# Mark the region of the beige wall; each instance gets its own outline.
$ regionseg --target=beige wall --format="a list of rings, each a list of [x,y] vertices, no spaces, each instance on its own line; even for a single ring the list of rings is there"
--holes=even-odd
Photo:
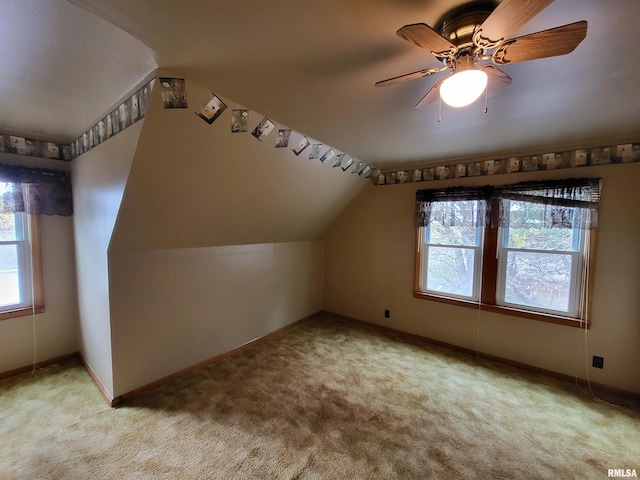
[[[35,348],[37,362],[76,352],[77,350],[78,326],[77,316],[73,227],[73,217],[67,217],[40,215],[41,243],[45,312],[35,316],[35,344],[34,340],[34,318],[30,316],[0,321],[0,373],[30,365],[33,361]],[[69,170],[69,164],[65,162],[0,153],[0,162],[11,165],[21,165],[62,170]]]
[[[228,246],[203,248],[118,252],[110,254],[112,334],[115,396],[120,395],[250,341],[322,309],[323,242],[296,242],[290,243]]]
[[[368,186],[332,224],[325,237],[325,308],[330,311],[398,329],[568,375],[589,376],[592,381],[636,392],[640,391],[640,271],[640,216],[634,210],[640,203],[640,163],[548,172],[386,186]],[[486,312],[413,298],[415,232],[413,221],[415,192],[419,189],[469,184],[508,183],[537,178],[562,178],[571,175],[601,177],[604,183],[597,243],[592,312],[593,325],[586,336],[580,329]],[[590,367],[592,354],[605,357],[604,370]],[[384,309],[391,310],[391,319],[384,319]]]
[[[40,217],[43,282],[45,313],[35,315],[35,344],[34,340],[34,317],[28,316],[0,321],[0,373],[29,365],[33,362],[34,347],[38,362],[77,352],[78,327],[73,230],[73,217],[48,216],[44,215]]]
[[[79,351],[109,393],[113,394],[113,382],[109,294],[108,249],[129,171],[143,124],[143,119],[112,138],[73,160],[72,165],[75,235],[80,331]]]
[[[150,108],[126,190],[123,210],[119,214],[112,248],[120,250],[198,247],[241,244],[274,243],[319,239],[330,222],[366,184],[367,180],[308,158],[308,149],[297,158],[289,148],[274,148],[276,131],[261,142],[249,133],[263,118],[262,114],[250,110],[247,133],[231,133],[231,110],[240,106],[226,99],[227,109],[211,126],[193,113],[207,102],[212,91],[187,80],[188,109],[163,109],[158,81],[152,93]]]
[[[207,101],[211,91],[187,80],[188,109],[163,109],[157,81],[154,89],[109,250],[111,329],[114,389],[116,397],[235,347],[323,309],[323,242],[319,240],[330,221],[369,181],[308,158],[308,152],[297,158],[289,148],[274,149],[275,131],[261,143],[249,133],[264,116],[250,110],[247,133],[230,133],[231,110],[240,106],[223,98],[229,109],[210,126],[193,112]]]

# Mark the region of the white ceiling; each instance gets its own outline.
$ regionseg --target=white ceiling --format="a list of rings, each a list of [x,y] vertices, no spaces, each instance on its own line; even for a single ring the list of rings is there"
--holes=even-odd
[[[585,147],[640,140],[640,58],[635,48],[640,44],[640,0],[557,0],[513,36],[529,33],[581,20],[590,22],[586,38],[571,55],[501,66],[514,82],[499,95],[489,99],[489,113],[483,114],[483,101],[459,110],[443,107],[441,123],[437,123],[438,103],[415,110],[414,105],[439,78],[428,77],[383,88],[373,87],[376,81],[440,64],[427,52],[395,36],[395,30],[406,24],[424,22],[433,26],[442,14],[465,0],[254,0],[234,1],[186,0],[70,0],[1,0],[0,30],[5,40],[0,43],[0,62],[11,67],[0,78],[0,128],[32,132],[40,137],[71,138],[87,127],[157,65],[288,126],[380,168],[418,165],[436,161],[551,151],[558,148]]]
[[[0,64],[3,68],[0,77],[0,132],[21,134],[31,138],[69,143],[91,126],[123,96],[156,67],[153,51],[130,35],[88,12],[63,0],[0,0]]]

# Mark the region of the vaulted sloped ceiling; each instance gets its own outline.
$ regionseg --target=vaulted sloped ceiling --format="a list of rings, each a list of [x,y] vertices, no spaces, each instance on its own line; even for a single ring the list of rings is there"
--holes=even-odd
[[[192,111],[209,101],[210,91],[187,79],[186,88],[190,108],[164,109],[158,80],[151,94],[150,107],[141,132],[110,247],[110,251],[205,247],[229,245],[296,242],[320,239],[330,223],[369,181],[363,177],[308,157],[308,148],[297,158],[289,148],[274,148],[275,131],[260,142],[249,132],[231,133],[229,118],[231,111],[242,107],[222,97],[228,109],[210,125]],[[252,128],[264,117],[259,112],[248,111],[248,123]]]
[[[428,162],[482,156],[543,151],[556,147],[585,147],[625,141],[637,141],[640,131],[640,58],[635,52],[640,40],[640,2],[633,0],[556,0],[513,36],[530,33],[581,20],[589,21],[587,38],[569,55],[503,66],[514,82],[503,93],[489,100],[489,112],[484,115],[482,101],[461,110],[443,107],[442,122],[437,123],[437,103],[417,110],[412,108],[437,79],[428,77],[384,88],[373,87],[376,81],[440,64],[430,53],[397,37],[395,31],[405,24],[423,22],[432,25],[448,10],[465,2],[458,0],[341,0],[212,2],[205,0],[178,2],[174,0],[70,0],[127,31],[157,52],[159,63],[235,101],[381,168],[417,165]]]
[[[213,2],[208,0],[3,0],[0,21],[0,63],[4,68],[0,80],[0,130],[4,133],[20,133],[41,139],[69,142],[107,112],[122,97],[157,66],[164,67],[242,105],[381,168],[397,168],[447,160],[520,154],[638,141],[640,134],[640,58],[635,50],[640,42],[640,2],[633,0],[556,0],[517,32],[517,36],[581,20],[589,21],[587,37],[570,55],[503,66],[503,70],[513,78],[513,84],[490,101],[487,115],[481,102],[460,110],[444,108],[439,123],[437,103],[417,110],[413,107],[437,79],[432,76],[384,88],[373,87],[376,81],[440,64],[430,53],[396,37],[395,30],[406,24],[422,22],[432,25],[447,11],[465,0],[282,0],[271,2],[255,0]]]
[[[0,62],[2,69],[0,81],[0,133],[12,133],[37,139],[69,144],[111,108],[131,89],[156,67],[155,54],[149,47],[106,21],[64,0],[1,0],[0,7]]]

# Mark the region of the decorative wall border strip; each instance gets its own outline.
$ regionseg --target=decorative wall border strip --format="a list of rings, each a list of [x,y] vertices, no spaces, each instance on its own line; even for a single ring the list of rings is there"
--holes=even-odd
[[[505,158],[495,160],[471,161],[455,164],[444,164],[427,167],[379,173],[372,181],[376,185],[386,185],[474,177],[526,172],[565,169],[623,163],[635,163],[640,162],[640,143],[626,143],[617,145],[531,155]]]
[[[447,163],[425,167],[384,172],[363,162],[355,162],[343,154],[335,152],[336,160],[332,166],[343,166],[342,170],[347,171],[354,165],[352,173],[356,173],[365,178],[370,178],[374,186],[432,181],[538,171],[554,170],[622,163],[640,163],[640,142],[591,148],[478,161],[472,160],[455,164]],[[88,151],[144,118],[148,113],[151,89],[156,78],[152,78],[69,145],[6,134],[0,134],[0,152],[36,157],[69,161]],[[329,149],[320,159],[325,164],[326,156],[334,148],[323,144],[317,144],[318,147],[325,147]]]
[[[175,108],[184,109],[188,108],[185,79],[154,76],[110,112],[84,132],[69,145],[31,139],[9,135],[0,135],[0,151],[22,155],[70,161],[94,148],[145,117],[148,113],[151,91],[156,78],[159,78],[164,108]],[[380,170],[354,158],[328,145],[316,141],[312,138],[288,128],[281,126],[276,130],[276,124],[265,116],[250,134],[261,142],[273,131],[277,131],[274,148],[281,148],[285,151],[290,150],[298,157],[309,146],[308,159],[318,159],[321,163],[340,168],[342,172],[349,172],[362,178],[375,179],[379,176]],[[194,112],[210,125],[228,108],[213,92],[208,102]],[[249,131],[247,121],[249,109],[234,109],[232,114],[230,133],[244,133]],[[298,138],[298,143],[288,146],[293,132],[293,138]]]
[[[71,155],[71,160],[97,146],[145,117],[148,114],[150,94],[155,79],[151,79],[98,122],[81,135],[70,145]]]
[[[19,155],[67,161],[71,160],[93,148],[145,117],[148,112],[149,98],[154,79],[151,79],[98,122],[86,131],[70,144],[63,144],[47,141],[37,140],[15,135],[0,134],[0,151]]]
[[[97,146],[145,117],[148,113],[151,90],[156,77],[147,82],[101,119],[68,145],[30,139],[16,136],[0,135],[0,151],[24,155],[70,161]],[[288,147],[291,134],[295,137],[300,137],[299,142],[290,148],[297,157],[309,146],[309,159],[318,159],[321,163],[340,168],[344,172],[349,172],[363,178],[375,179],[379,175],[380,169],[372,167],[323,143],[317,142],[310,137],[281,126],[277,130],[275,148],[279,148]],[[160,77],[164,108],[188,108],[185,79]],[[195,112],[201,118],[210,125],[226,110],[226,105],[213,93],[210,101]],[[232,116],[230,133],[241,133],[249,131],[246,124],[249,109],[235,109]],[[252,132],[252,136],[262,141],[277,125],[265,116],[262,121]],[[262,125],[269,125],[268,131],[263,131]],[[238,123],[243,119],[243,124]]]
[[[32,139],[19,136],[2,134],[0,137],[0,152],[10,153],[19,155],[43,158],[69,161],[72,159],[71,146],[66,144]]]
[[[243,107],[231,109],[231,119],[228,130],[229,134],[248,134],[266,145],[270,145],[285,152],[289,150],[297,157],[305,157],[311,160],[318,160],[322,163],[352,174],[356,174],[362,178],[371,179],[378,176],[380,169],[371,166],[327,144],[317,141],[313,138],[273,121],[266,116],[252,129],[248,126],[249,109]],[[189,104],[186,79],[173,77],[158,77],[159,83],[162,90],[162,99],[164,110],[179,110],[190,109]],[[209,125],[220,125],[221,120],[227,113],[227,106],[221,98],[211,92],[206,102],[193,112]],[[268,139],[273,132],[278,133]],[[257,112],[251,111],[261,117]]]

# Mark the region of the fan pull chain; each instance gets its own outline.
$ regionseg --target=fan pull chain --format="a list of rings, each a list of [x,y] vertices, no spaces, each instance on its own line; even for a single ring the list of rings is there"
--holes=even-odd
[[[485,88],[485,100],[484,113],[486,114],[488,111],[487,104],[488,106],[488,88]]]
[[[439,124],[441,121],[441,116],[442,102],[442,98],[443,97],[439,96],[439,103],[438,116],[437,120]]]

